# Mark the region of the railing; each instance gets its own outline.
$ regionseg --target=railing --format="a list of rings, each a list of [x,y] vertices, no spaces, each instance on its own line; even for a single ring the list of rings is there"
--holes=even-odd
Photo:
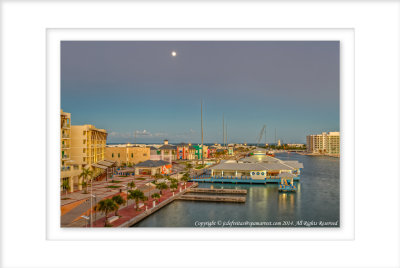
[[[70,148],[70,145],[63,144],[62,147],[63,148]]]
[[[216,175],[218,176],[202,175],[194,175],[196,176],[191,176],[191,179],[223,179],[230,180],[234,179],[241,180],[252,180],[254,179],[250,176],[239,176],[241,177],[233,176],[222,176]],[[279,176],[267,176],[263,178],[264,180],[275,179],[281,179],[281,177]],[[294,178],[298,178],[300,176],[298,176]]]
[[[62,138],[70,138],[70,136],[68,135],[64,135],[66,134],[62,135]]]
[[[68,155],[64,155],[63,154],[62,159],[68,159],[70,157]]]
[[[70,124],[63,124],[63,126],[61,127],[66,128],[70,128]]]

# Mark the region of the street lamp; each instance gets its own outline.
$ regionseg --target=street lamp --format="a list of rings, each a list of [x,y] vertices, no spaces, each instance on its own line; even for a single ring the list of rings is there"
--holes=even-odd
[[[92,195],[90,196],[95,198],[95,202],[94,202],[96,206],[97,204],[97,196],[94,194],[90,194]],[[95,222],[96,220],[96,216],[97,216],[95,213]],[[92,224],[93,225],[93,221]],[[93,227],[94,226],[92,226],[92,227]]]
[[[82,215],[81,218],[84,218],[86,220],[85,222],[85,226],[87,229],[87,225],[89,218],[88,216]]]

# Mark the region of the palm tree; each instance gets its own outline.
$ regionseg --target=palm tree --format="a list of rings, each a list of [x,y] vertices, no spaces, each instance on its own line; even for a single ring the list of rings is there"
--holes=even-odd
[[[127,184],[128,191],[129,190],[131,190],[135,188],[136,186],[133,180]],[[128,196],[128,192],[127,195],[127,206],[128,204],[128,200],[129,200]]]
[[[115,195],[117,196],[113,196],[112,199],[118,206],[118,207],[115,211],[115,216],[118,216],[118,212],[119,206],[123,205],[127,202],[126,201],[121,195]]]
[[[178,188],[178,184],[174,182],[170,184],[170,188],[174,190],[173,191],[177,189]]]
[[[161,197],[160,194],[156,193],[155,193],[151,195],[152,198],[157,199],[158,202],[158,204]]]
[[[117,210],[119,206],[111,199],[104,199],[106,200],[102,200],[96,205],[95,210],[95,211],[99,211],[104,213],[105,215],[105,225],[103,226],[107,227],[108,214],[109,212]]]
[[[62,184],[61,186],[64,191],[65,189],[65,194],[67,197],[68,191],[69,189],[70,191],[70,185],[68,180],[64,180],[63,179]]]
[[[135,190],[129,190],[128,199],[134,199],[135,201],[136,206],[136,210],[140,210],[138,208],[138,205],[139,201],[143,201],[147,200],[147,198],[141,190],[137,189]]]
[[[87,190],[88,184],[87,182],[88,178],[92,176],[93,175],[93,171],[92,171],[88,168],[83,168],[82,172],[79,176],[79,178],[83,177],[83,181],[81,185],[84,187],[85,187],[85,189],[84,193],[87,194]]]
[[[187,182],[188,181],[190,180],[190,176],[189,173],[185,172],[187,173],[184,173],[181,179],[183,182],[184,180],[185,186]]]
[[[156,188],[159,189],[161,194],[162,194],[162,190],[164,190],[168,189],[168,185],[164,182],[161,183],[157,184],[156,183]]]

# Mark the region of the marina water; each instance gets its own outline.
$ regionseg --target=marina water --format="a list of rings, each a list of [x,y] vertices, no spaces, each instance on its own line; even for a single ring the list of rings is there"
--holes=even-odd
[[[297,185],[298,191],[294,193],[278,193],[278,184],[254,185],[247,184],[213,183],[199,183],[200,188],[228,188],[245,189],[248,191],[245,204],[190,201],[174,201],[169,205],[135,225],[134,227],[197,227],[202,223],[215,221],[220,223],[232,221],[237,222],[293,222],[295,225],[276,225],[268,227],[295,227],[297,221],[310,222],[337,222],[337,225],[324,227],[340,227],[340,159],[326,156],[308,156],[295,153],[280,153],[275,156],[282,160],[297,160],[304,165],[301,180]],[[238,225],[230,227],[251,227],[248,225]],[[210,227],[224,227],[218,224]],[[304,224],[297,227],[306,227]],[[322,227],[318,225],[314,227]]]

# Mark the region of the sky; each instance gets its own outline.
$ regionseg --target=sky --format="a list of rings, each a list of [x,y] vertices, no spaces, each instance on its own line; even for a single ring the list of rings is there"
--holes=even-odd
[[[107,143],[160,143],[166,138],[172,143],[186,142],[201,143],[201,99],[203,103],[203,130],[205,143],[222,143],[223,137],[222,117],[227,126],[227,138],[229,143],[255,143],[264,124],[267,129],[267,135],[260,142],[274,143],[278,139],[285,143],[306,143],[306,135],[339,130],[340,124],[340,41],[61,41],[61,109],[71,114],[72,125],[92,124],[99,128],[106,129],[108,133]]]

